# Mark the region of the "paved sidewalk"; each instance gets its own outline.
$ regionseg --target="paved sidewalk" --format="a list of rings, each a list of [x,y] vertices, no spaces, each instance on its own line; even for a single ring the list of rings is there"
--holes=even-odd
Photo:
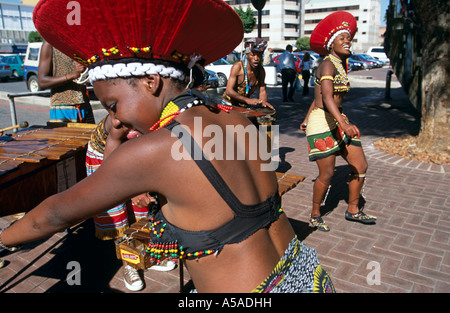
[[[295,103],[281,103],[281,87],[269,87],[269,101],[276,106],[280,132],[280,154],[282,161],[279,170],[306,177],[305,181],[283,197],[283,206],[299,237],[308,245],[316,249],[323,265],[332,278],[337,292],[351,293],[356,292],[450,292],[450,196],[447,189],[450,184],[450,165],[432,165],[404,159],[381,152],[374,147],[373,142],[382,137],[391,137],[405,135],[417,135],[420,125],[420,118],[408,104],[408,100],[397,82],[393,81],[391,101],[384,100],[384,81],[371,76],[375,71],[351,73],[352,91],[345,97],[344,112],[361,129],[363,145],[369,165],[364,196],[366,202],[364,211],[378,217],[376,225],[364,225],[345,221],[348,168],[342,159],[338,159],[332,187],[323,211],[331,230],[327,233],[314,230],[308,223],[311,207],[313,181],[318,174],[317,165],[307,160],[306,137],[298,128],[312,100],[312,95],[305,97],[295,93]],[[5,266],[0,269],[0,292],[14,293],[21,292],[41,293],[46,292],[129,292],[123,285],[121,265],[115,256],[113,242],[103,242],[94,238],[92,223],[86,222],[74,228],[72,233],[59,233],[46,240],[26,245],[23,250],[12,254],[0,253],[0,257],[6,260]],[[178,269],[168,273],[150,271],[144,272],[146,287],[143,292],[179,292]],[[76,270],[71,261],[77,261],[80,266],[81,285],[69,285],[72,281],[69,274]],[[8,224],[8,218],[1,218],[0,228]],[[189,274],[185,271],[185,283],[189,281]]]

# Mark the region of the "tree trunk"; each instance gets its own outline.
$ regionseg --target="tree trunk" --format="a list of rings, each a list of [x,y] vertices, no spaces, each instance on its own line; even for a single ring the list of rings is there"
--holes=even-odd
[[[450,62],[448,53],[450,49],[449,40],[450,36],[449,5],[448,0],[413,0],[415,15],[421,31],[422,51],[422,56],[421,60],[422,68],[422,80],[421,111],[422,115],[421,128],[414,151],[416,153],[426,152],[428,154],[444,154],[449,155],[450,151],[450,115],[449,82]]]

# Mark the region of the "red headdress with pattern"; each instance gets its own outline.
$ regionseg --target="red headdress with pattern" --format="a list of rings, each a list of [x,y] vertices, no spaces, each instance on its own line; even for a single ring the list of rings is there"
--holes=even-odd
[[[311,35],[310,40],[310,46],[312,50],[321,55],[325,55],[328,54],[329,48],[332,43],[338,34],[344,31],[349,33],[352,40],[357,30],[357,22],[354,16],[347,12],[343,11],[339,11],[331,14],[326,17],[318,23]]]
[[[202,60],[206,65],[230,53],[243,39],[243,27],[241,19],[229,5],[220,0],[76,0],[40,0],[34,9],[33,19],[36,29],[49,44],[75,60],[88,66],[92,69],[101,64],[106,66],[99,78],[94,75],[94,79],[108,79],[111,71],[111,77],[127,76],[128,74],[153,73],[156,68],[146,65],[143,70],[138,63],[122,71],[124,65],[121,61],[129,58],[142,60],[141,65],[159,59],[183,64],[190,68],[198,61]]]

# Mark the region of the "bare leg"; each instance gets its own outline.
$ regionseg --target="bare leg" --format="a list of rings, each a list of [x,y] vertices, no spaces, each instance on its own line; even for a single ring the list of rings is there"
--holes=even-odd
[[[359,212],[358,203],[359,203],[360,195],[364,182],[365,178],[365,174],[367,170],[368,166],[362,147],[355,146],[349,145],[351,146],[347,146],[347,150],[343,157],[348,163],[350,167],[352,173],[350,177],[349,185],[348,212],[354,214]]]
[[[313,226],[322,231],[329,231],[330,229],[321,217],[320,210],[321,203],[322,203],[331,183],[334,173],[335,164],[336,156],[332,155],[324,159],[316,160],[319,170],[319,175],[316,180],[313,187],[313,204],[310,221]]]
[[[336,156],[332,155],[324,159],[317,160],[316,162],[318,166],[319,170],[319,175],[316,180],[313,187],[313,206],[311,216],[316,217],[320,216],[320,207],[323,200],[333,177],[334,173]]]
[[[348,163],[352,172],[349,183],[349,198],[347,212],[344,214],[347,220],[360,222],[366,224],[371,224],[376,221],[376,217],[368,215],[362,212],[358,206],[361,192],[362,188],[364,184],[365,176],[368,166],[362,147],[352,146],[348,146],[346,152],[343,156]]]

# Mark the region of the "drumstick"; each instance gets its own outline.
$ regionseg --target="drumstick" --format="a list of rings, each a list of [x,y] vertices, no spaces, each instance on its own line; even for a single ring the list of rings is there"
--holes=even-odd
[[[17,128],[25,128],[29,126],[28,122],[26,121],[24,121],[19,124],[12,126],[1,129],[0,128],[0,132],[5,132],[3,131],[11,130]]]

